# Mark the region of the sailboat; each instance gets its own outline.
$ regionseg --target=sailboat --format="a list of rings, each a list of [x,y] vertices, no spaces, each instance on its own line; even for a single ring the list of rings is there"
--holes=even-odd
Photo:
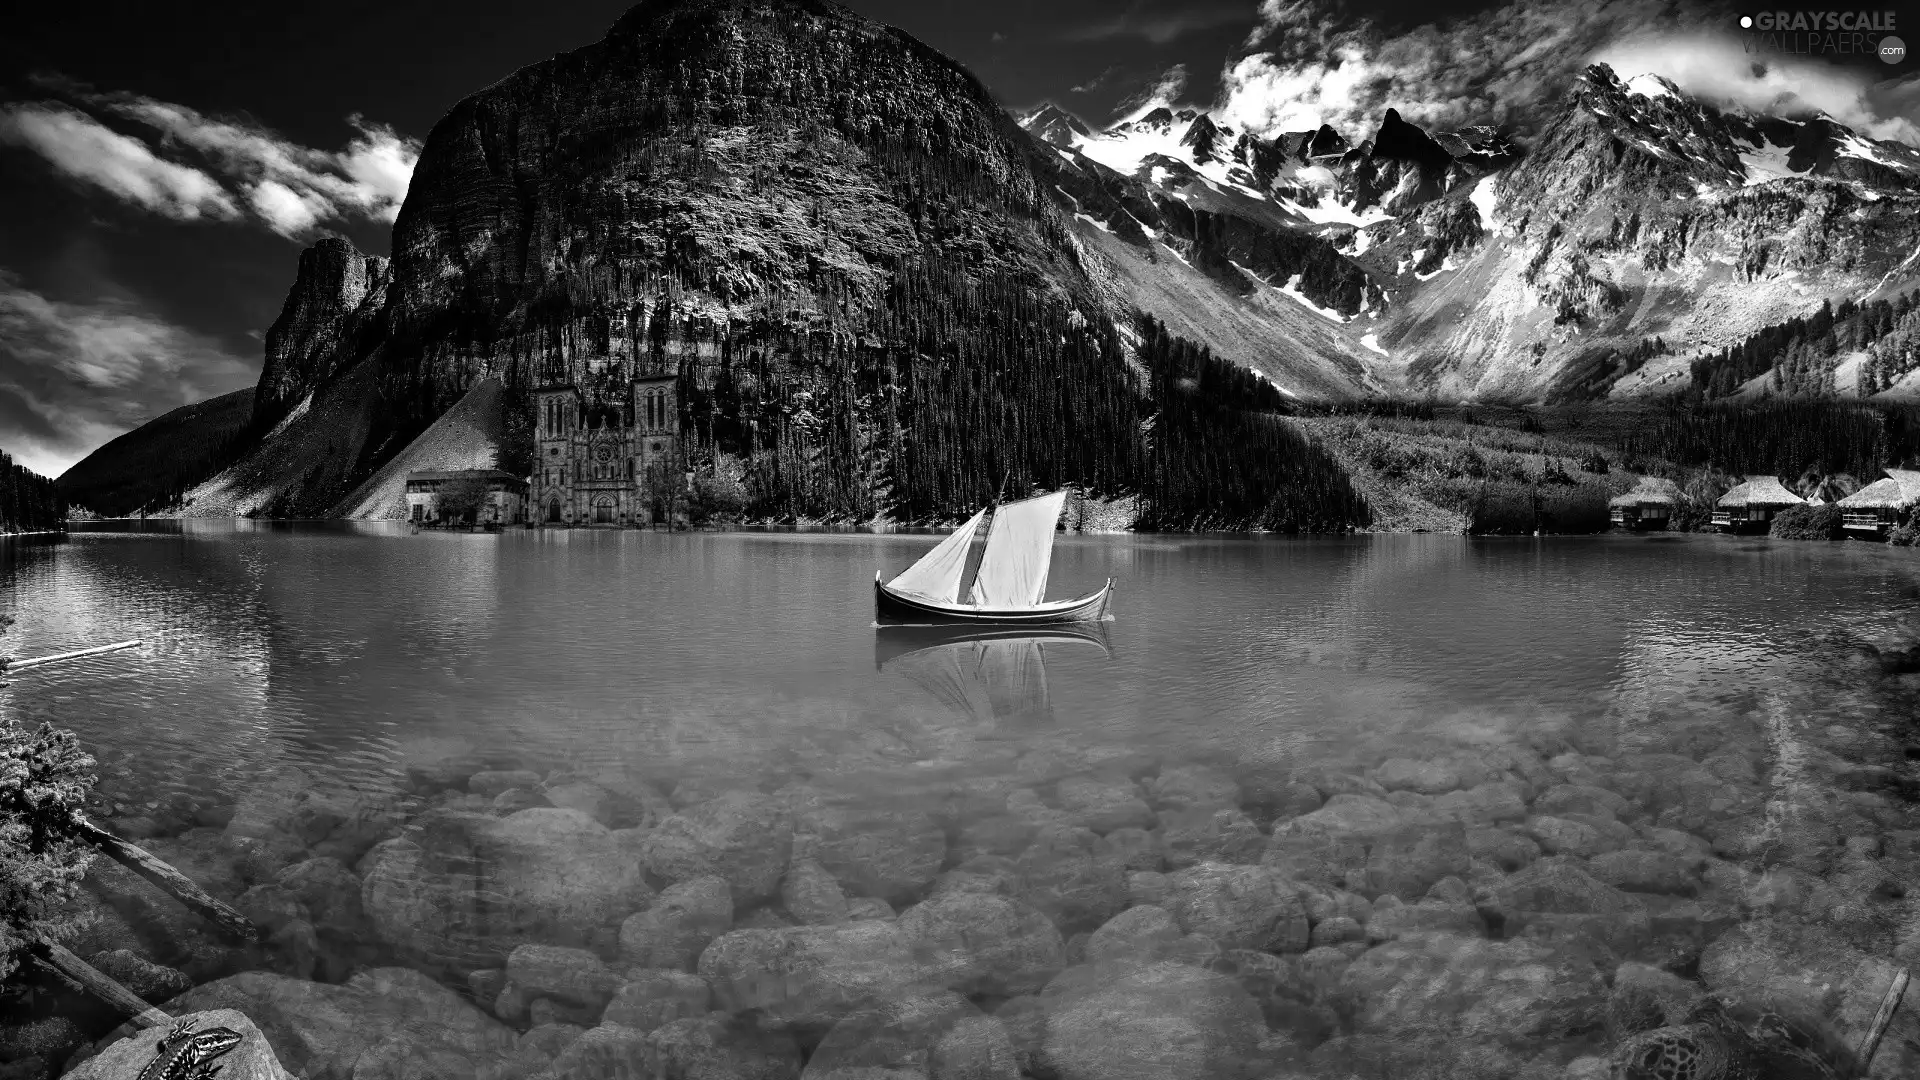
[[[983,509],[901,574],[885,582],[877,571],[875,581],[876,613],[879,621],[901,623],[976,622],[1024,624],[1090,621],[1104,619],[1113,586],[1111,577],[1098,591],[1076,599],[1048,602],[1044,600],[1056,523],[1066,500],[1066,492],[1056,492]],[[958,599],[971,544],[990,508],[994,510],[985,550],[965,602]]]

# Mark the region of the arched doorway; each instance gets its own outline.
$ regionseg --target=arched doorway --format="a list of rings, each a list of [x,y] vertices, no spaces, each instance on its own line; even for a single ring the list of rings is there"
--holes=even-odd
[[[559,499],[550,499],[547,504],[545,520],[549,523],[559,523],[561,520],[561,509]]]
[[[611,495],[602,495],[597,498],[593,505],[593,521],[597,524],[610,524],[614,523],[615,501]]]

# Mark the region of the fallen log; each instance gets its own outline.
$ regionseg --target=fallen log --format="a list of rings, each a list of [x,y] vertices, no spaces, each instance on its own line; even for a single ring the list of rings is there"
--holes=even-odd
[[[1862,1071],[1867,1069],[1909,983],[1909,972],[1903,967],[1894,976],[1884,996],[1878,1011],[1863,1039],[1857,1054]]]
[[[114,860],[174,897],[233,936],[248,941],[258,941],[259,930],[241,913],[210,895],[178,870],[143,849],[120,838],[87,820],[82,814],[75,813],[70,816],[76,834]]]
[[[139,646],[143,642],[137,639],[124,642],[21,660],[0,658],[0,674],[8,674],[25,669]]]
[[[174,1018],[155,1008],[123,985],[92,966],[58,943],[42,941],[30,946],[30,954],[38,961],[58,974],[79,985],[82,989],[124,1013],[137,1027],[146,1028],[170,1025]]]

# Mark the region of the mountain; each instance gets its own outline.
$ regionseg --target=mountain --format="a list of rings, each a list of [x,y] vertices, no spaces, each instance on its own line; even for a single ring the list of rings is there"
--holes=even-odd
[[[675,374],[693,471],[746,476],[754,515],[790,519],[928,519],[988,500],[1004,487],[1079,485],[1098,491],[1140,493],[1171,521],[1184,494],[1155,486],[1176,473],[1152,461],[1175,445],[1208,455],[1209,429],[1147,441],[1148,422],[1199,383],[1159,379],[1137,352],[1134,307],[1101,276],[1051,195],[1052,151],[1026,134],[967,70],[912,38],[824,0],[647,0],[620,17],[603,40],[514,73],[457,104],[428,134],[384,264],[335,239],[309,250],[269,339],[250,453],[185,494],[183,514],[332,513],[481,380],[498,379],[502,461],[525,464],[529,389],[559,380],[598,394],[636,375]],[[1259,267],[1299,266],[1347,304],[1365,298],[1361,278],[1320,242],[1243,234],[1233,219],[1183,221]],[[1295,448],[1268,460],[1321,461],[1276,419],[1261,436]],[[1305,520],[1270,492],[1248,491],[1249,504],[1275,520]],[[1331,522],[1345,520],[1350,504],[1332,481],[1314,486]],[[1205,369],[1212,359],[1172,345],[1154,353],[1184,371]],[[1037,121],[1076,135],[1070,116]]]
[[[1873,306],[1920,282],[1920,150],[1864,137],[1828,115],[1780,116],[1714,109],[1659,78],[1588,68],[1524,145],[1493,126],[1430,130],[1391,108],[1368,130],[1254,133],[1204,110],[1154,101],[1102,129],[1050,104],[1014,118],[965,69],[916,40],[823,0],[648,0],[624,14],[601,41],[514,73],[455,105],[428,135],[385,262],[331,239],[307,251],[268,341],[261,383],[238,454],[211,459],[178,506],[185,514],[373,512],[390,503],[397,462],[488,452],[509,469],[528,466],[530,390],[560,380],[594,397],[635,376],[674,375],[694,490],[713,477],[742,478],[747,515],[765,520],[931,520],[1033,484],[1142,496],[1144,521],[1225,523],[1242,511],[1276,527],[1351,522],[1358,512],[1340,467],[1283,415],[1307,403],[1409,396],[1518,402],[1822,392],[1823,387],[1906,393],[1905,307]],[[1236,473],[1231,509],[1211,518],[1219,473]],[[1800,317],[1790,357],[1768,329]],[[1828,331],[1845,304],[1848,340]],[[463,398],[458,424],[432,427]]]
[[[1920,150],[1866,138],[1825,115],[1792,118],[1719,110],[1689,98],[1668,80],[1646,74],[1624,81],[1603,65],[1582,74],[1541,134],[1524,147],[1490,126],[1428,132],[1391,109],[1356,141],[1328,127],[1262,138],[1197,110],[1151,105],[1100,131],[1051,127],[1045,137],[1061,166],[1083,182],[1054,185],[1084,244],[1104,257],[1116,289],[1178,329],[1301,396],[1347,396],[1378,392],[1538,401],[1661,394],[1684,387],[1691,357],[1728,346],[1790,314],[1809,315],[1823,303],[1885,295],[1920,280]],[[1235,220],[1234,230],[1322,240],[1344,265],[1298,278],[1239,259],[1195,258],[1196,235],[1149,223],[1138,209],[1178,206]],[[1105,190],[1106,199],[1088,202],[1088,184]]]
[[[230,464],[244,448],[254,410],[255,389],[249,388],[173,410],[101,446],[54,480],[64,503],[85,507],[104,516],[116,517],[174,505],[189,487]]]

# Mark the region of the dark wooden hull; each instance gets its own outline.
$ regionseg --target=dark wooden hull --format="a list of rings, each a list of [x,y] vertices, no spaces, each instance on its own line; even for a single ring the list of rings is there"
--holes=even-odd
[[[978,608],[967,605],[947,605],[892,591],[876,576],[875,584],[876,620],[884,624],[995,624],[1005,626],[1039,625],[1098,621],[1105,617],[1113,586],[1111,578],[1097,592],[1073,600],[1054,602],[1023,609]]]

